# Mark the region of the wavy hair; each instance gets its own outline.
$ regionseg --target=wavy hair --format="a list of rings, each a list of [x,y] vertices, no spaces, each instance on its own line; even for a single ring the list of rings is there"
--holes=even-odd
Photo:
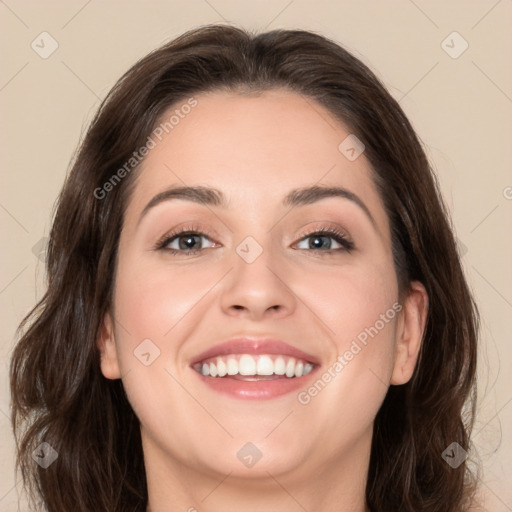
[[[257,34],[229,25],[208,25],[191,30],[145,56],[121,77],[101,104],[77,152],[56,206],[47,254],[47,292],[20,325],[10,365],[12,424],[17,446],[17,470],[21,470],[25,488],[32,503],[51,512],[145,512],[148,498],[139,422],[129,403],[121,381],[105,379],[100,370],[100,355],[96,342],[102,319],[111,306],[113,279],[124,211],[134,185],[137,165],[110,188],[108,194],[97,193],[146,141],[166,110],[195,94],[211,91],[255,92],[284,87],[324,106],[364,143],[374,179],[390,220],[394,261],[400,292],[407,291],[409,281],[417,280],[424,284],[429,297],[429,310],[419,360],[409,383],[390,387],[375,420],[366,493],[367,505],[372,512],[459,512],[467,509],[475,483],[465,461],[455,470],[442,459],[442,452],[454,441],[467,451],[474,417],[478,312],[464,276],[449,216],[422,145],[401,108],[367,66],[335,42],[319,34],[302,30],[278,30]],[[58,457],[46,470],[34,462],[31,454],[43,440],[57,451]]]

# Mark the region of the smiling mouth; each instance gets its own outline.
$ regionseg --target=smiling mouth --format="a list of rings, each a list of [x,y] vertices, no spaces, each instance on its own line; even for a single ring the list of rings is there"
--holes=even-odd
[[[219,378],[232,378],[236,380],[249,381],[271,380],[300,378],[309,374],[314,369],[315,364],[305,360],[283,355],[267,354],[258,355],[242,354],[230,354],[206,359],[195,364],[193,368],[204,377]]]

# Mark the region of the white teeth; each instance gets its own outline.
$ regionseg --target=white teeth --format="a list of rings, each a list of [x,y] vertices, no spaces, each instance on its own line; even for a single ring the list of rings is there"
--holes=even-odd
[[[303,360],[298,360],[293,357],[264,355],[254,356],[247,354],[237,355],[233,354],[228,356],[221,356],[207,362],[197,364],[195,367],[203,376],[220,377],[240,375],[245,376],[271,376],[273,375],[282,376],[286,375],[287,378],[301,377],[310,373],[313,369],[314,365]]]
[[[239,371],[240,375],[256,375],[256,361],[249,355],[242,355],[238,363],[239,365]]]
[[[290,358],[286,366],[286,376],[290,378],[294,376],[295,374],[295,360],[294,358]]]
[[[226,364],[222,359],[218,358],[217,360],[217,364],[218,376],[220,377],[224,377],[227,373],[227,369]]]
[[[274,373],[277,375],[284,375],[286,370],[286,365],[283,357],[278,357],[274,362]]]
[[[258,358],[256,373],[259,375],[273,375],[274,371],[274,364],[269,356],[263,355]]]
[[[227,374],[231,376],[234,375],[238,374],[239,367],[238,364],[237,360],[233,358],[228,358],[227,363]]]

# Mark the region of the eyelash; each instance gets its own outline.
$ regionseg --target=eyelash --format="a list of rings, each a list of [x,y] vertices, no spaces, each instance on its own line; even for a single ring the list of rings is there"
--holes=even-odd
[[[181,236],[188,235],[195,235],[204,236],[213,242],[209,234],[197,226],[186,226],[176,231],[172,232],[165,235],[156,243],[155,250],[163,250],[173,255],[181,254],[194,255],[206,249],[206,248],[186,250],[171,249],[167,247],[170,243]],[[302,235],[298,242],[313,236],[328,236],[340,244],[343,248],[316,251],[313,249],[307,249],[316,252],[323,253],[326,255],[331,255],[335,252],[346,252],[350,253],[354,248],[354,244],[341,232],[333,228],[327,227],[323,228],[321,227]]]

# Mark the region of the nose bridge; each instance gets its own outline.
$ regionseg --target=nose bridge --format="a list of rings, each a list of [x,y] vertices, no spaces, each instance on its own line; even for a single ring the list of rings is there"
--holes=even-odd
[[[224,311],[228,313],[242,309],[249,312],[253,316],[263,315],[267,310],[278,311],[282,314],[288,314],[293,310],[295,299],[287,281],[285,267],[281,263],[280,251],[275,249],[271,232],[260,231],[258,235],[249,235],[236,245],[233,256],[233,269],[230,273],[229,284],[223,292],[222,305]]]

